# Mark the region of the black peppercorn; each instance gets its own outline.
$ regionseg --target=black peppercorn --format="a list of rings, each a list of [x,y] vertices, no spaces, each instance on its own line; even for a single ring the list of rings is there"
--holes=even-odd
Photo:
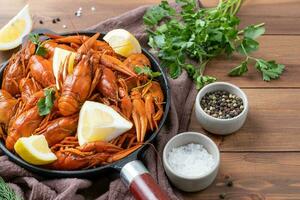
[[[233,181],[232,180],[228,180],[227,182],[226,180],[226,186],[231,187],[233,186]]]
[[[54,23],[55,25],[56,21],[55,18],[54,20],[53,18],[52,23]]]
[[[226,195],[225,193],[221,193],[219,196],[220,199],[225,199]]]
[[[41,24],[43,24],[43,21],[41,20],[38,22]]]

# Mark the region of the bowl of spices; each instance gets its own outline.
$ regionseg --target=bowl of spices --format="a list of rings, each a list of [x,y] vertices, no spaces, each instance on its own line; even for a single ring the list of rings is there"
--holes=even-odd
[[[179,189],[189,192],[193,192],[202,190],[206,188],[213,182],[217,175],[219,167],[220,161],[220,155],[219,150],[216,144],[208,137],[200,133],[194,132],[186,132],[177,135],[170,140],[169,141],[164,148],[163,155],[163,163],[165,171],[171,183]]]
[[[207,85],[198,92],[195,103],[195,111],[196,117],[199,122],[204,129],[212,133],[222,135],[226,135],[234,132],[240,129],[243,125],[246,119],[248,111],[248,102],[246,94],[238,87],[232,84],[224,82],[216,82],[211,84]]]

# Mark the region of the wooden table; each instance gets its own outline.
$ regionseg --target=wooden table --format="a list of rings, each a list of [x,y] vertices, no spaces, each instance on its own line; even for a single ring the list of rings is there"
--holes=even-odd
[[[226,77],[226,72],[241,60],[237,57],[228,60],[222,57],[214,60],[207,68],[207,74],[215,75],[221,80],[233,83],[241,87],[248,96],[250,104],[249,116],[243,128],[236,133],[225,137],[210,135],[220,147],[222,160],[219,174],[215,182],[206,191],[194,193],[184,193],[185,199],[203,199],[207,200],[214,199],[220,199],[220,194],[224,195],[225,199],[248,200],[272,199],[277,200],[291,199],[300,200],[300,92],[300,68],[299,64],[300,40],[300,0],[246,0],[239,14],[242,20],[242,27],[246,24],[266,22],[267,33],[260,40],[260,50],[254,55],[268,59],[274,59],[286,65],[286,70],[283,76],[279,80],[268,83],[262,81],[260,75],[252,67],[246,76],[235,78]],[[35,27],[46,27],[56,31],[64,31],[61,25],[66,24],[69,30],[86,28],[106,18],[117,15],[143,4],[157,3],[159,0],[113,0],[89,1],[85,0],[75,1],[67,0],[63,1],[37,0],[29,0],[32,9],[32,13],[39,16],[44,15],[43,20],[55,17],[60,17],[62,21],[58,24],[53,24],[49,21],[42,25],[37,23],[41,17],[36,17]],[[0,26],[9,20],[25,3],[17,0],[0,0]],[[193,115],[190,124],[190,130],[204,132]],[[79,7],[83,7],[83,15],[79,18],[74,17],[74,13]],[[204,0],[204,6],[211,6],[216,4],[216,0]],[[9,53],[0,53],[0,61],[10,55]],[[233,187],[225,186],[228,179],[233,181]],[[89,9],[93,6],[97,9],[94,13]]]

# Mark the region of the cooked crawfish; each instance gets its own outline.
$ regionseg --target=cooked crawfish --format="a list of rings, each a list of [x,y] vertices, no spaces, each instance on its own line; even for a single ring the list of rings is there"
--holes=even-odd
[[[104,67],[99,83],[97,85],[97,89],[105,96],[115,101],[118,99],[118,90],[117,79],[113,71],[110,69],[106,67]]]
[[[14,119],[14,121],[10,123],[10,125],[8,129],[8,136],[5,142],[6,142],[6,147],[10,150],[12,151],[14,149],[14,145],[19,138],[22,137],[28,137],[33,133],[36,128],[38,128],[42,120],[42,118],[39,114],[37,105],[36,107],[35,105],[34,107],[22,113]]]
[[[156,128],[158,127],[157,123],[161,118],[163,114],[163,105],[164,97],[163,92],[158,82],[154,81],[151,82],[145,87],[142,92],[142,95],[145,101],[145,107],[149,124],[150,124],[151,130],[154,130],[154,126]]]
[[[97,40],[92,48],[98,52],[98,53],[103,54],[109,55],[115,57],[116,57],[116,54],[111,46],[109,46],[109,44],[103,41],[99,41]]]
[[[44,88],[55,84],[55,78],[52,70],[52,66],[50,61],[42,57],[37,55],[32,55],[29,61],[29,65],[31,74],[34,78],[36,80],[41,84]]]
[[[89,57],[87,56],[83,56],[81,60],[76,66],[73,73],[68,75],[67,76],[63,84],[61,97],[59,98],[58,103],[58,108],[60,112],[63,116],[68,116],[74,114],[79,111],[81,104],[87,99],[90,92],[91,85],[92,81],[92,70],[89,64]]]
[[[96,33],[96,34],[89,38],[83,43],[82,44],[77,50],[77,53],[82,54],[87,54],[90,49],[94,46],[96,41],[97,41],[97,39],[100,35],[100,33]]]
[[[78,115],[77,114],[72,116],[66,117],[61,117],[47,123],[43,126],[35,130],[35,134],[43,134],[45,137],[50,147],[58,143],[64,139],[65,138],[74,135],[77,128],[78,119]]]
[[[75,43],[79,45],[80,45],[90,38],[89,36],[83,35],[64,36],[51,34],[44,34],[47,36],[52,39],[56,42],[61,43]]]
[[[107,142],[99,141],[95,141],[97,142],[93,142],[87,143],[80,147],[78,147],[78,151],[79,150],[83,152],[95,152],[99,153],[103,152],[110,153],[114,153],[118,152],[122,150],[123,149],[119,147]]]
[[[126,81],[124,79],[120,78],[118,81],[120,85],[119,90],[119,95],[121,99],[120,102],[121,111],[124,116],[128,119],[130,119],[132,113],[133,107],[131,99],[128,93],[128,87]]]
[[[58,159],[46,167],[53,169],[66,170],[75,170],[84,168],[88,168],[107,162],[107,160],[111,155],[112,154],[104,153],[99,153],[93,154],[86,156],[82,156],[82,155],[71,152],[67,152],[57,151],[59,152],[55,152],[55,154],[57,158]]]
[[[74,170],[82,168],[92,167],[101,164],[106,163],[108,158],[109,158],[114,154],[120,152],[122,149],[112,144],[105,142],[98,141],[85,144],[84,146],[75,148],[73,143],[76,142],[76,138],[69,138],[65,141],[67,142],[62,142],[62,145],[58,145],[52,149],[59,149],[55,153],[58,159],[53,163],[48,166],[49,167],[55,169]]]
[[[24,52],[24,56],[25,60],[24,59],[25,66],[27,65],[30,58],[35,52],[36,48],[35,44],[34,44],[29,40],[25,42],[23,46],[22,44],[22,51]]]
[[[0,90],[0,124],[5,124],[3,125],[7,126],[10,120],[15,113],[16,111],[16,106],[18,102],[18,100],[11,96],[8,92],[4,90]]]
[[[47,49],[47,53],[46,57],[52,62],[53,54],[54,56],[54,51],[56,47],[64,49],[70,51],[75,52],[75,49],[71,47],[64,44],[59,44],[53,40],[49,40],[45,42],[44,42],[43,46]]]
[[[4,71],[3,77],[2,88],[3,89],[10,93],[13,96],[15,96],[19,94],[20,93],[19,88],[19,83],[22,78],[26,77],[26,68],[24,62],[24,55],[22,51],[19,52],[11,57],[8,65]]]
[[[144,139],[147,129],[147,116],[145,108],[145,103],[142,99],[142,97],[141,93],[137,90],[133,90],[131,93],[132,105],[133,105],[132,116],[136,130],[137,140],[138,142],[142,142]]]
[[[45,96],[44,93],[44,92],[45,91],[41,90],[36,92],[26,100],[26,103],[24,107],[23,111],[26,111],[33,107],[37,105],[38,101]]]
[[[148,68],[151,64],[149,60],[144,54],[138,53],[137,54],[133,54],[128,57],[123,63],[129,68],[134,71],[135,66],[136,67],[139,67],[148,66]]]
[[[74,43],[80,45],[82,44],[90,38],[90,37],[83,35],[78,35],[74,36],[71,36],[63,37],[55,39],[56,42],[63,43],[71,43],[69,44]]]
[[[123,73],[129,76],[133,76],[133,77],[137,76],[132,70],[125,65],[121,61],[116,58],[115,57],[104,54],[101,57],[100,62],[105,66]]]
[[[132,153],[138,149],[143,145],[140,144],[138,144],[132,147],[121,151],[111,156],[107,159],[107,162],[112,163],[110,162],[114,162],[123,158],[127,156]]]
[[[41,90],[42,90],[42,88],[40,84],[32,77],[25,77],[27,78],[22,78],[20,82],[19,87],[21,94],[22,101],[25,103],[29,101],[33,94]]]

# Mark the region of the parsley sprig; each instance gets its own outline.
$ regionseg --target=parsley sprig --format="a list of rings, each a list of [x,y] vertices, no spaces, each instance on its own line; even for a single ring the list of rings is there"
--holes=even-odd
[[[243,38],[240,43],[237,47],[237,51],[241,54],[246,56],[245,60],[239,65],[231,70],[229,73],[230,76],[240,76],[244,74],[248,71],[248,64],[250,60],[256,62],[255,67],[256,69],[262,73],[263,80],[265,81],[269,81],[272,79],[277,79],[281,75],[283,71],[285,66],[281,64],[276,63],[276,61],[268,61],[250,56],[249,54],[259,49],[259,43],[254,39],[257,39],[260,35],[264,34],[265,30],[264,27],[262,27],[258,25],[254,26],[252,25],[247,27],[243,30],[239,32],[244,34]]]
[[[149,9],[143,17],[149,37],[149,45],[156,53],[160,59],[162,66],[168,68],[169,75],[173,78],[177,78],[181,73],[183,69],[187,71],[189,75],[196,82],[197,88],[202,88],[204,85],[216,81],[215,77],[204,75],[205,67],[210,60],[222,54],[226,54],[229,56],[236,52],[245,56],[245,60],[240,64],[229,72],[229,76],[240,76],[246,73],[251,60],[256,62],[255,67],[258,71],[262,73],[263,80],[267,81],[278,78],[284,70],[284,65],[276,63],[275,61],[266,61],[260,58],[255,58],[250,56],[251,53],[258,50],[259,44],[256,39],[265,32],[264,23],[256,25],[251,25],[241,30],[237,30],[241,19],[235,16],[242,4],[242,0],[221,0],[216,8],[199,8],[195,0],[175,0],[181,7],[181,11],[177,12],[167,1],[163,0],[160,4]],[[194,65],[190,63],[188,58],[198,61],[199,65]]]
[[[36,55],[45,56],[47,54],[47,50],[43,45],[41,41],[40,42],[39,34],[35,33],[30,33],[29,35],[29,39],[33,44],[37,45],[35,53]]]
[[[38,105],[39,113],[40,116],[44,116],[50,113],[54,104],[55,98],[55,89],[53,88],[48,88],[44,90],[44,95],[46,96],[40,99],[39,100],[37,104]]]
[[[152,71],[150,67],[144,66],[136,66],[134,69],[134,71],[138,74],[143,74],[149,77],[150,77],[150,79],[156,78],[157,77],[161,75],[161,73],[160,72],[156,72]]]

